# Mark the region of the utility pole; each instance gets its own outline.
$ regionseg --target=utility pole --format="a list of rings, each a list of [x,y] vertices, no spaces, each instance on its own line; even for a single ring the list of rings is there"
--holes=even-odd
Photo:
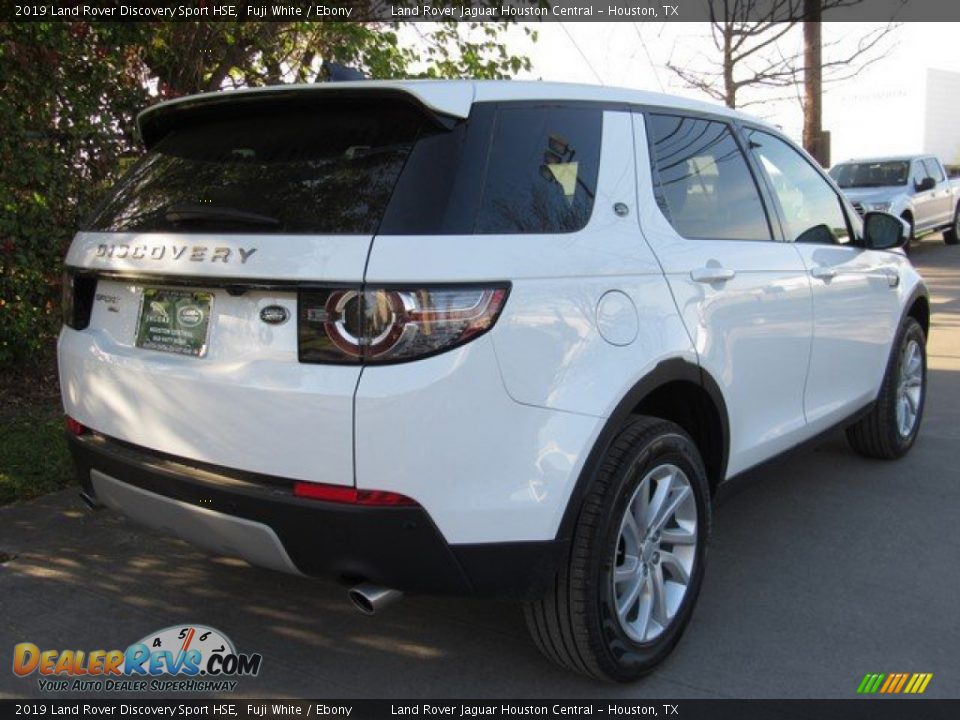
[[[821,28],[822,9],[821,0],[804,0],[804,118],[803,143],[806,150],[824,167],[830,163],[828,141],[822,130],[822,51]]]

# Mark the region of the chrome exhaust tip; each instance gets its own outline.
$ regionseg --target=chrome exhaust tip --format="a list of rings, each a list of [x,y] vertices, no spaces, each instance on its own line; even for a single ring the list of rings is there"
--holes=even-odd
[[[348,597],[356,609],[364,615],[373,615],[381,611],[398,600],[403,596],[402,592],[368,583],[362,583],[348,590]]]
[[[90,510],[99,510],[103,507],[96,498],[85,491],[81,491],[79,494],[80,499],[87,505]]]

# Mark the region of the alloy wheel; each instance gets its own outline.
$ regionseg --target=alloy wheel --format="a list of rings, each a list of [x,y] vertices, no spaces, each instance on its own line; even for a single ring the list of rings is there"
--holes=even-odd
[[[896,413],[898,431],[901,437],[908,438],[916,426],[921,404],[923,391],[923,368],[922,353],[919,343],[911,338],[902,351],[897,388]]]
[[[667,629],[679,610],[690,586],[696,556],[698,523],[696,502],[690,480],[679,467],[665,463],[649,471],[640,482],[627,505],[621,521],[612,574],[612,594],[613,610],[624,632],[638,643],[652,642]]]

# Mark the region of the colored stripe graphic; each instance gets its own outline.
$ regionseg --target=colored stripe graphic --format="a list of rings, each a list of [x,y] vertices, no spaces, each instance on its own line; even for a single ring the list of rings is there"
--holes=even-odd
[[[906,673],[902,673],[899,680],[897,685],[893,692],[898,693],[901,691],[908,677]]]
[[[897,694],[901,693],[908,694],[923,694],[933,677],[933,673],[866,673],[857,688],[857,694]]]

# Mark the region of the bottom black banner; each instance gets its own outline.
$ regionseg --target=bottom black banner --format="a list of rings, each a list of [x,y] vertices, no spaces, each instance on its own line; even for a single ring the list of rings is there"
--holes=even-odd
[[[954,719],[960,717],[960,700],[891,699],[820,700],[630,700],[624,701],[594,700],[551,700],[511,701],[489,700],[283,700],[121,700],[0,700],[0,718],[27,717],[44,718],[93,717],[126,718],[379,718],[414,717],[418,718],[535,717],[554,718],[579,717],[608,718],[631,717],[682,718],[686,720],[748,720],[753,719],[877,720],[912,718],[927,720]]]

